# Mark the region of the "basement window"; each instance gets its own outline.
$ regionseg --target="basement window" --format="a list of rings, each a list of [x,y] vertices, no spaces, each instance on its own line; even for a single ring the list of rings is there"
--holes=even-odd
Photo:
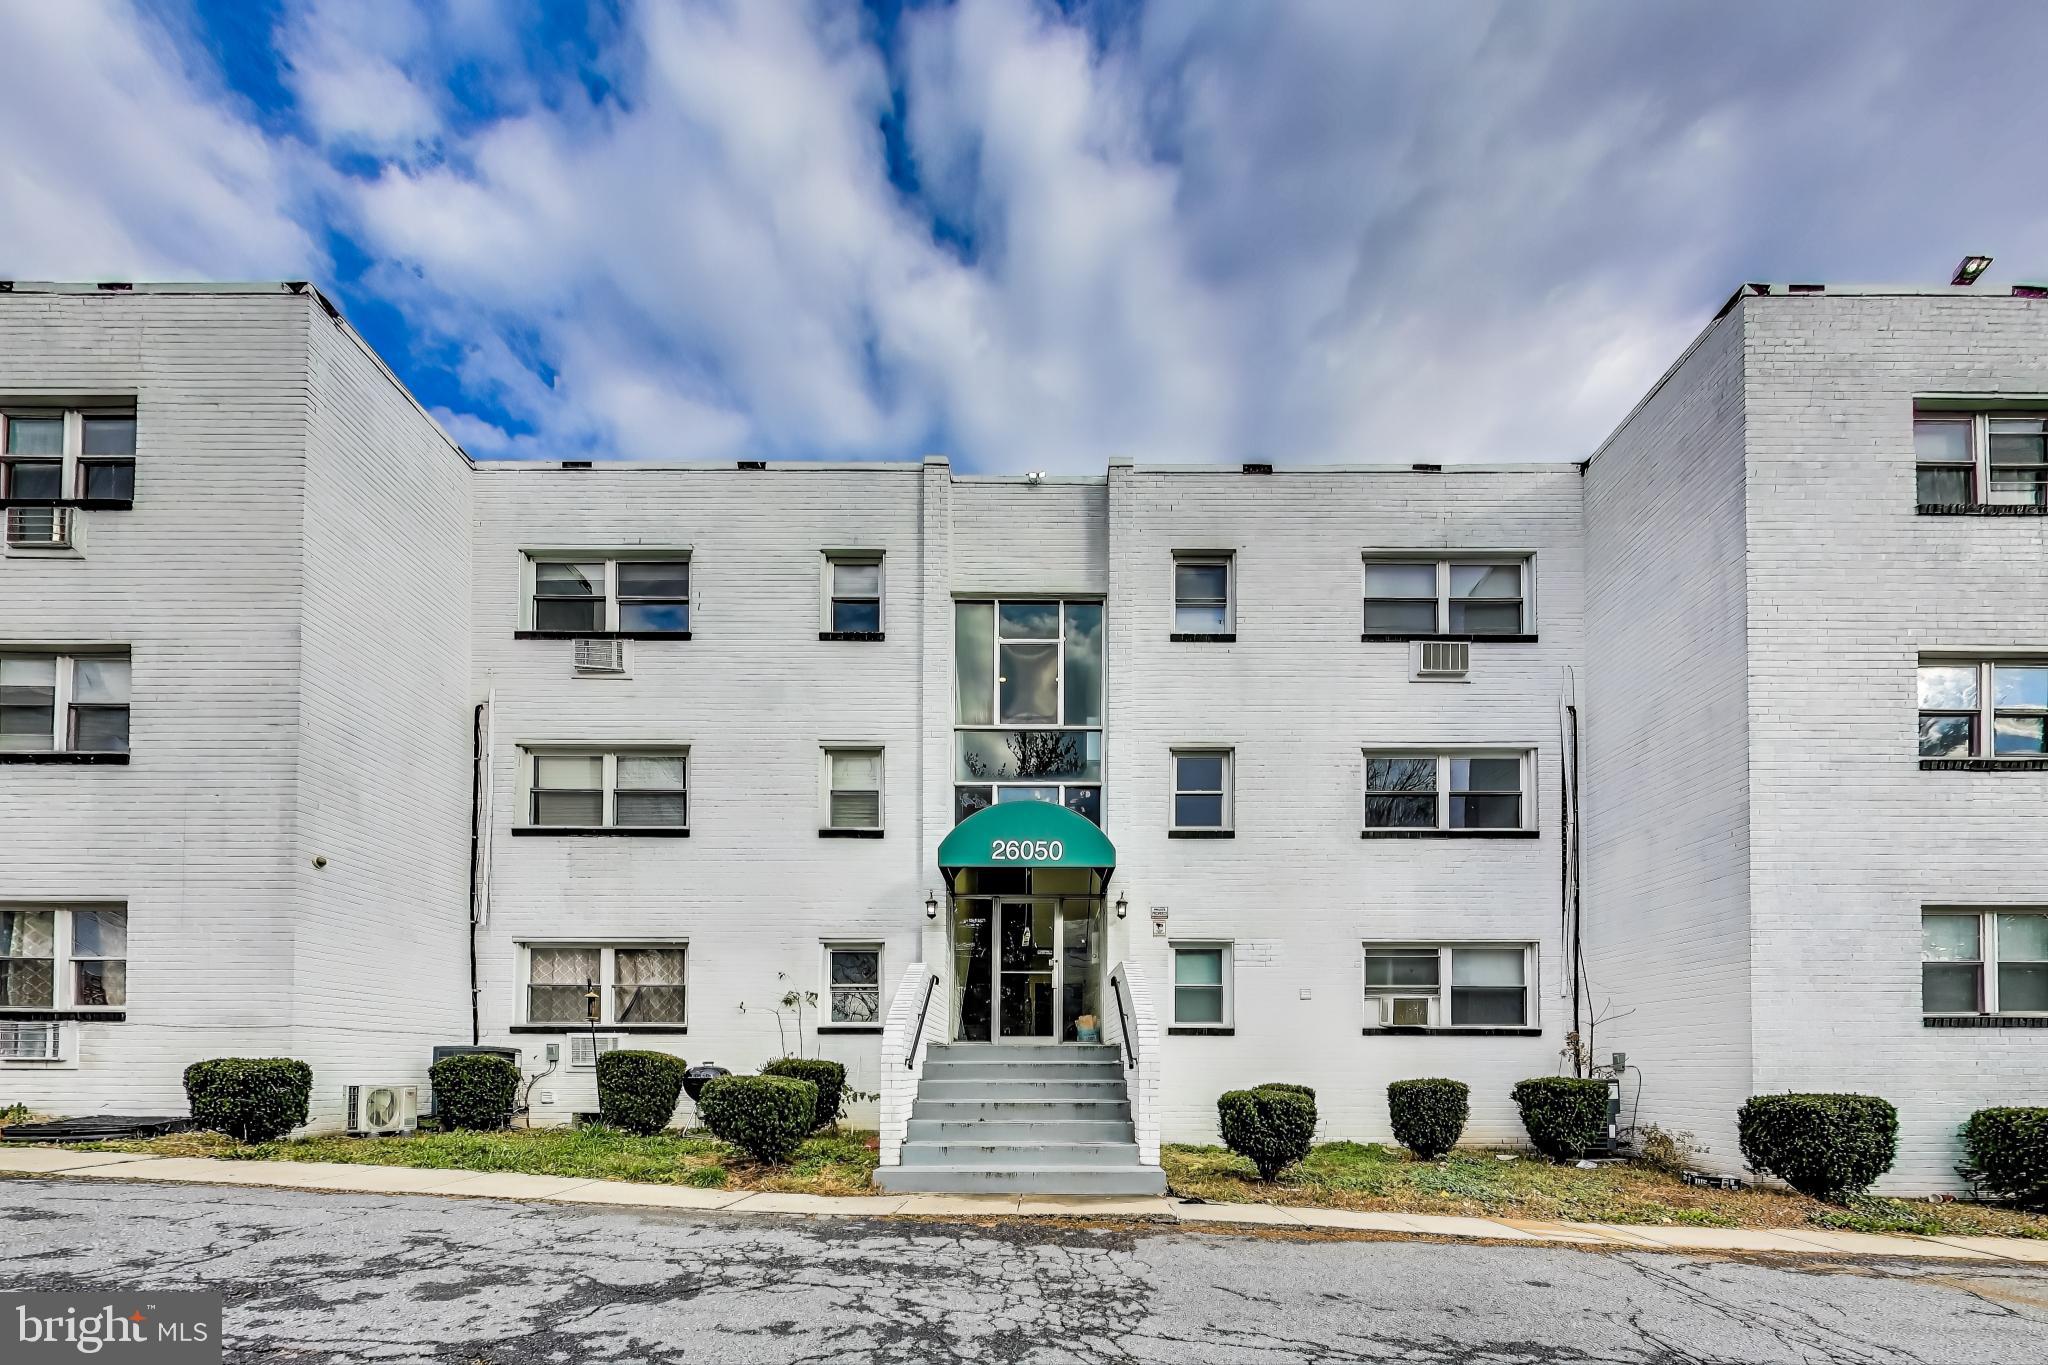
[[[1420,945],[1367,945],[1364,952],[1366,1028],[1522,1028],[1530,1025],[1531,946],[1526,944]]]
[[[126,908],[0,905],[0,1007],[12,1010],[122,1009],[126,1006]]]
[[[526,948],[526,1023],[589,1027],[592,992],[597,995],[597,1025],[685,1025],[687,945],[663,944],[606,945],[529,944]]]

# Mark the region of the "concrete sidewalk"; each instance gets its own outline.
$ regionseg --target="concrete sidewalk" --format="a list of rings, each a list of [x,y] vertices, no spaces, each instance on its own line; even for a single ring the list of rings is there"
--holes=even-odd
[[[938,1217],[1056,1216],[1173,1221],[1192,1226],[1238,1225],[1375,1232],[1400,1236],[1643,1249],[1855,1255],[2048,1264],[2048,1241],[1996,1237],[1883,1235],[1810,1229],[1724,1229],[1684,1226],[1588,1224],[1240,1204],[1193,1204],[1166,1197],[912,1195],[837,1197],[696,1188],[537,1175],[339,1163],[244,1161],[16,1147],[0,1147],[0,1173],[78,1178],[250,1186],[370,1194],[419,1194],[766,1214]]]

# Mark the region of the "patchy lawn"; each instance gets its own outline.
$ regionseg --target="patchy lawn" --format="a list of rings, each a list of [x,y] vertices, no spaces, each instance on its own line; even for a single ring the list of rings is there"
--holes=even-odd
[[[1718,1191],[1688,1186],[1675,1176],[1634,1164],[1605,1164],[1590,1171],[1555,1165],[1526,1153],[1506,1162],[1490,1152],[1460,1150],[1437,1162],[1418,1162],[1401,1148],[1377,1144],[1325,1143],[1269,1186],[1259,1180],[1253,1164],[1221,1147],[1166,1146],[1162,1155],[1171,1194],[1216,1202],[1265,1203],[1394,1212],[1471,1215],[1542,1220],[1764,1228],[1806,1226],[1879,1233],[2002,1235],[2048,1239],[2048,1218],[1987,1205],[1864,1197],[1840,1207],[1779,1190]]]
[[[806,1141],[788,1166],[765,1166],[702,1130],[641,1137],[598,1125],[490,1132],[421,1132],[411,1136],[378,1138],[322,1137],[244,1145],[219,1134],[195,1133],[65,1146],[86,1150],[141,1152],[156,1156],[210,1157],[236,1160],[339,1162],[534,1174],[663,1184],[831,1195],[872,1194],[870,1175],[877,1162],[873,1133],[854,1131],[821,1133]]]

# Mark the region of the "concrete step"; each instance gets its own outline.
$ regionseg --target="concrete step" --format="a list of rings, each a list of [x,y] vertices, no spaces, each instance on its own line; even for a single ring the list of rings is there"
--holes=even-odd
[[[923,1071],[924,1080],[996,1079],[1031,1080],[1091,1080],[1121,1082],[1125,1079],[1124,1071],[1113,1059],[1087,1060],[1056,1056],[1047,1059],[936,1057],[928,1060]]]
[[[1127,1092],[1122,1080],[1010,1079],[989,1079],[985,1078],[947,1079],[926,1075],[919,1084],[918,1097],[937,1100],[974,1099],[990,1101],[1101,1100],[1124,1098]]]
[[[908,1122],[906,1140],[910,1142],[1024,1143],[1097,1142],[1128,1142],[1133,1140],[1132,1124],[1127,1120],[1052,1120],[1024,1122],[995,1119],[965,1122],[914,1118]]]
[[[1111,1060],[1121,1063],[1121,1052],[1113,1045],[1091,1044],[949,1043],[930,1045],[926,1051],[930,1059],[976,1060],[1044,1060],[1049,1059],[1091,1061]]]
[[[1008,1169],[928,1165],[880,1166],[875,1173],[877,1186],[888,1192],[1080,1194],[1162,1195],[1165,1191],[1164,1173],[1159,1167],[1126,1167],[1034,1166]]]
[[[986,1120],[1032,1123],[1072,1120],[1131,1122],[1130,1104],[1120,1091],[1116,1097],[1086,1100],[1066,1099],[1042,1099],[930,1098],[921,1090],[913,1104],[911,1118],[958,1122]]]
[[[902,1164],[909,1166],[946,1166],[1015,1169],[1045,1166],[1068,1167],[1135,1167],[1139,1165],[1138,1148],[1133,1141],[1080,1143],[1066,1142],[979,1143],[971,1142],[907,1142],[902,1149]]]

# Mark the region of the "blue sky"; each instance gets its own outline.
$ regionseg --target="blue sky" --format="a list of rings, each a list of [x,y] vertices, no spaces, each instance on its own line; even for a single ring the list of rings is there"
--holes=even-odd
[[[527,0],[84,0],[1,6],[0,278],[319,280],[454,436],[481,458],[910,458],[941,451],[969,470],[1096,470],[1116,454],[1147,461],[1520,460],[1583,457],[1744,279],[1941,283],[1966,251],[1998,258],[1985,286],[2048,276],[2048,198],[2035,167],[2048,113],[2048,6],[2028,3],[1456,3],[1015,0],[564,4]]]

